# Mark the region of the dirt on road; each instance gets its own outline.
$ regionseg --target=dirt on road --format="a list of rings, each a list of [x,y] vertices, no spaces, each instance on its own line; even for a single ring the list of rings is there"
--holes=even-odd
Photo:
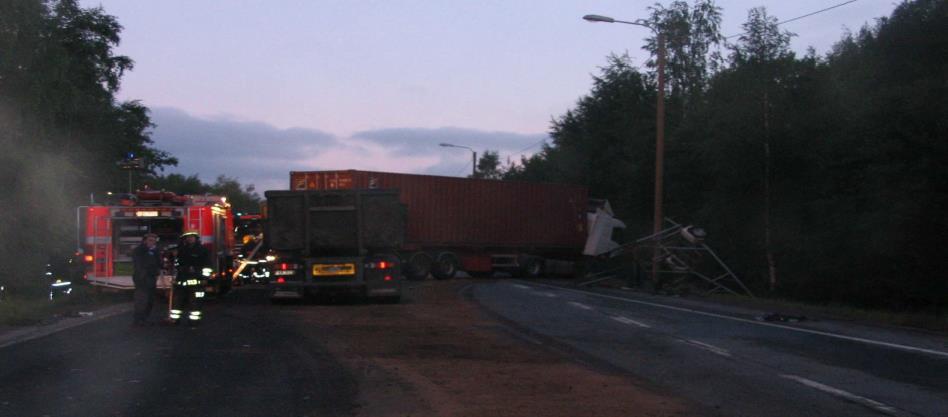
[[[469,280],[414,282],[406,300],[400,304],[350,304],[326,303],[295,306],[284,310],[297,316],[301,334],[328,342],[329,351],[346,365],[358,383],[357,416],[371,416],[682,416],[696,414],[684,401],[658,391],[626,375],[582,364],[575,358],[517,335],[517,331],[490,316],[475,303],[461,294]]]

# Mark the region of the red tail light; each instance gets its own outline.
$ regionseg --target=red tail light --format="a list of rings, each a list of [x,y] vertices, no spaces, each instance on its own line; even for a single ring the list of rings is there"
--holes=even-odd
[[[282,284],[286,282],[286,279],[284,277],[280,277],[275,281],[279,284]]]
[[[93,255],[85,255],[83,258],[84,262],[91,263],[95,260],[94,259]]]
[[[384,261],[380,261],[378,264],[379,269],[385,269],[391,266],[390,265],[390,264]]]
[[[279,265],[279,269],[284,271],[289,269],[287,263],[282,263]]]
[[[384,281],[390,281],[392,280],[392,276],[390,275],[385,275],[384,277]]]

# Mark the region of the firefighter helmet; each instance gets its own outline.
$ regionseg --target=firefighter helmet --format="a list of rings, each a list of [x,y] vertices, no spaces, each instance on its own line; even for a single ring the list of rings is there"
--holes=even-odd
[[[188,230],[181,235],[180,238],[185,238],[188,236],[190,236],[199,237],[199,233],[196,231],[192,230]]]

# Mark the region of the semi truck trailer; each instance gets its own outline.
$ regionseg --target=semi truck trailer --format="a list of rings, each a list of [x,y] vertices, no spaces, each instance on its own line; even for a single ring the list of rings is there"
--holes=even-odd
[[[503,272],[516,276],[535,277],[545,274],[573,274],[584,257],[605,254],[619,245],[611,239],[615,230],[626,226],[613,217],[608,201],[589,199],[587,188],[575,185],[477,179],[351,170],[290,172],[290,191],[267,191],[270,230],[265,234],[273,245],[294,227],[311,234],[294,236],[296,248],[309,242],[307,255],[318,255],[313,250],[331,242],[333,235],[317,229],[321,227],[346,228],[348,247],[370,258],[363,262],[339,262],[346,265],[372,265],[382,261],[380,254],[395,264],[406,279],[419,280],[431,276],[438,279],[449,279],[462,270],[474,276]],[[380,207],[366,208],[350,200],[338,207],[353,207],[358,214],[345,222],[311,218],[304,215],[319,217],[332,210],[311,206],[314,201],[322,201],[332,194],[357,199],[378,192],[390,199],[383,211]],[[301,261],[292,265],[306,268],[305,279],[319,281],[310,261]],[[297,203],[289,209],[285,199],[296,195]],[[372,248],[363,245],[370,241],[378,244]],[[384,235],[388,240],[374,241]],[[279,246],[270,246],[280,252]],[[352,236],[362,236],[359,241]],[[380,229],[384,234],[376,236]]]

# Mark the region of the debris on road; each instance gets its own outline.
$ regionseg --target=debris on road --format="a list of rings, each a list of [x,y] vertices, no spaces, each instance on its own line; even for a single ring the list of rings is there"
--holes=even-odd
[[[756,317],[756,321],[779,322],[787,322],[792,323],[806,321],[808,317],[801,315],[785,315],[780,313],[772,313]]]

